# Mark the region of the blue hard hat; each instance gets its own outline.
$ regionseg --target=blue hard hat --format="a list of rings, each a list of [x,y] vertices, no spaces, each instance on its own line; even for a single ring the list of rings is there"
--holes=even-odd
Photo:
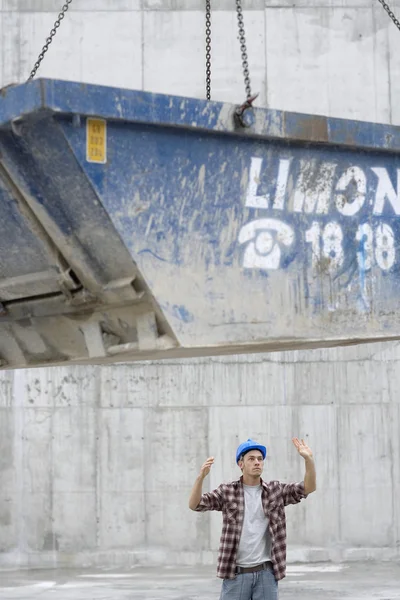
[[[241,444],[238,448],[236,452],[236,463],[238,463],[241,455],[245,454],[246,453],[251,450],[259,450],[262,454],[264,460],[266,457],[267,451],[265,446],[261,445],[257,443],[253,440],[252,439],[248,439],[247,441]]]

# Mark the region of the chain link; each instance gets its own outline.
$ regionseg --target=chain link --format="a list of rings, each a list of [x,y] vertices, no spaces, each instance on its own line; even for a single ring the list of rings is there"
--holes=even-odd
[[[236,0],[237,17],[238,21],[239,33],[239,37],[241,53],[243,70],[244,80],[247,99],[251,99],[251,87],[248,60],[244,26],[243,13],[241,2],[241,0]]]
[[[211,100],[211,0],[206,0],[206,96],[207,100]]]
[[[398,29],[400,30],[400,23],[399,21],[394,14],[387,3],[386,4],[385,0],[378,0],[388,14],[391,19]]]
[[[56,35],[57,31],[61,24],[61,22],[64,18],[68,10],[72,0],[66,0],[66,1],[61,10],[55,22],[53,27],[50,32],[49,37],[47,37],[46,42],[30,74],[28,81],[32,80],[35,76],[42,62],[49,47],[52,42],[55,35]]]

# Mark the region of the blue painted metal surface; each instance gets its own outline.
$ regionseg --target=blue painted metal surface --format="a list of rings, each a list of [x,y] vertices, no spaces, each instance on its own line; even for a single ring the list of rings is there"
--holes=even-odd
[[[320,345],[399,337],[400,327],[397,307],[400,296],[400,130],[396,127],[260,109],[253,110],[251,127],[239,130],[233,120],[234,107],[217,103],[57,81],[41,80],[7,90],[0,102],[0,165],[4,166],[3,183],[0,170],[0,203],[4,216],[0,224],[0,277],[6,279],[37,272],[61,272],[47,248],[52,242],[61,252],[75,282],[94,294],[119,278],[129,277],[135,268],[145,290],[156,306],[157,319],[163,322],[181,355]],[[105,161],[90,162],[87,147],[93,132],[87,129],[88,117],[106,120]],[[19,193],[28,202],[45,235],[36,235],[14,195]],[[42,293],[54,292],[54,282],[50,276],[39,287]],[[25,289],[13,300],[24,301]]]

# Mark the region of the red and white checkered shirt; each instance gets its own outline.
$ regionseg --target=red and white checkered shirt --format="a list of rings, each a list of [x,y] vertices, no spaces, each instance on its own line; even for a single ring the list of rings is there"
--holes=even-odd
[[[222,484],[212,492],[204,493],[195,511],[202,512],[213,510],[222,511],[223,523],[218,559],[217,576],[223,579],[234,579],[236,575],[236,558],[242,530],[245,506],[242,476],[239,480],[226,484]],[[269,529],[271,537],[271,559],[276,580],[278,581],[284,578],[286,573],[286,525],[285,506],[298,503],[306,496],[304,489],[304,482],[284,484],[276,481],[265,482],[261,479],[262,491],[262,501],[264,512],[269,521]]]

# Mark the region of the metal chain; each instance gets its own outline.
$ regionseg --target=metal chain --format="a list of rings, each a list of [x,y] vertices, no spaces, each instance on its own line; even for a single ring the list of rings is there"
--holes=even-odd
[[[244,26],[243,13],[242,9],[241,0],[236,0],[237,17],[238,21],[240,46],[242,59],[243,72],[245,87],[247,99],[251,99],[251,87],[248,60],[246,43]]]
[[[211,0],[206,0],[206,96],[207,100],[211,100]]]
[[[398,29],[400,30],[400,22],[396,17],[392,11],[387,3],[383,0],[378,0],[381,4]]]
[[[399,21],[394,14],[387,3],[383,0],[378,0],[388,14],[389,16],[392,20],[396,27],[400,30],[400,23]]]
[[[66,0],[55,22],[53,27],[50,32],[49,37],[47,37],[46,42],[30,74],[28,81],[32,80],[35,76],[53,39],[56,34],[58,29],[68,10],[72,0]]]

